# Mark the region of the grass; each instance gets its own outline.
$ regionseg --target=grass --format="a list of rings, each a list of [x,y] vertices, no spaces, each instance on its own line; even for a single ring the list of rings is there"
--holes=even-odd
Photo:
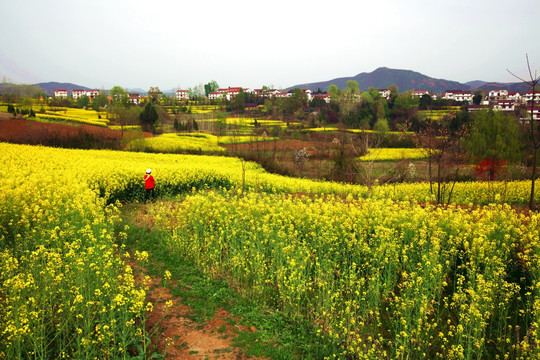
[[[159,202],[154,205],[133,204],[124,206],[122,210],[123,223],[129,226],[125,243],[129,250],[148,251],[150,260],[146,268],[148,275],[161,276],[166,269],[170,271],[172,283],[171,294],[181,299],[182,303],[192,308],[191,319],[202,325],[221,309],[230,312],[231,316],[227,321],[232,325],[241,325],[247,329],[238,331],[232,340],[234,345],[243,349],[248,356],[262,356],[272,359],[321,359],[336,352],[335,345],[317,335],[315,328],[307,323],[301,323],[294,321],[278,310],[267,308],[246,299],[229,284],[225,278],[214,279],[205,275],[192,263],[186,260],[166,246],[163,240],[171,234],[136,220],[143,214],[152,213],[151,206],[162,207]],[[218,333],[224,332],[224,328],[217,328]]]

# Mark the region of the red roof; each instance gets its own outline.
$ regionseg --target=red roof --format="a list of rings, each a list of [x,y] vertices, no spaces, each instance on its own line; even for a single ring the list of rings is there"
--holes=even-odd
[[[59,91],[66,92],[67,92],[67,89],[56,89],[53,91],[57,92],[61,92]]]

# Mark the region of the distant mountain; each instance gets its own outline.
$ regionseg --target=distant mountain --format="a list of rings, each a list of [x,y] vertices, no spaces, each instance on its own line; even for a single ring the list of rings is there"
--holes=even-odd
[[[474,88],[479,88],[488,83],[485,81],[477,80],[473,80],[475,81],[470,81],[465,83],[465,84],[470,86]]]
[[[361,73],[352,77],[337,78],[332,80],[319,82],[296,85],[290,88],[307,88],[315,91],[319,88],[325,91],[334,83],[339,89],[345,89],[347,80],[357,80],[360,90],[365,91],[372,87],[379,89],[386,88],[390,85],[394,84],[397,86],[400,93],[410,90],[428,90],[433,94],[440,94],[450,89],[455,90],[474,90],[473,86],[449,80],[431,78],[420,73],[409,70],[392,69],[384,67],[381,67],[370,73]]]
[[[129,88],[127,89],[128,93],[133,94],[139,94],[141,96],[146,96],[147,94],[147,90],[144,90],[140,88]]]
[[[71,94],[72,90],[75,89],[86,90],[90,90],[90,88],[83,86],[70,83],[48,82],[44,83],[41,83],[35,84],[40,86],[42,90],[50,96],[54,96],[54,90],[57,89],[64,89],[68,90],[68,94]]]
[[[507,90],[510,92],[519,92],[521,95],[528,91],[531,90],[531,86],[526,83],[522,82],[514,83],[507,83],[489,82],[479,87],[480,90],[484,90],[487,93],[492,90]]]

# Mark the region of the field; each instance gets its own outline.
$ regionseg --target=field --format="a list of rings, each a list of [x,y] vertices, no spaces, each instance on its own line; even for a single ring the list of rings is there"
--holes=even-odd
[[[227,279],[240,294],[288,316],[299,324],[310,324],[317,329],[321,343],[334,343],[337,359],[428,358],[458,359],[539,358],[540,312],[540,215],[535,212],[526,213],[514,210],[507,204],[524,205],[527,201],[530,182],[457,183],[453,206],[434,207],[427,183],[375,186],[370,191],[364,186],[285,177],[267,173],[259,165],[238,159],[216,156],[134,153],[105,150],[75,150],[0,143],[4,164],[0,216],[0,300],[0,322],[5,325],[0,334],[0,358],[55,358],[64,355],[74,358],[123,358],[145,353],[148,342],[146,319],[154,304],[148,303],[144,277],[130,261],[148,262],[148,253],[137,248],[129,255],[121,244],[129,232],[118,215],[122,203],[143,200],[142,173],[150,166],[158,182],[156,197],[169,200],[150,205],[154,226],[169,235],[163,240],[169,252],[194,263],[209,276]]]
[[[365,155],[359,158],[360,161],[393,161],[407,159],[424,159],[428,157],[426,151],[422,149],[412,148],[375,148],[373,149],[368,149],[368,154]]]

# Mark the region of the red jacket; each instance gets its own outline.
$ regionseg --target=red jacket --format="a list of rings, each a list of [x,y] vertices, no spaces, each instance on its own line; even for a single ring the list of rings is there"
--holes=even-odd
[[[155,185],[155,180],[153,176],[149,174],[147,174],[144,176],[145,184],[145,189],[153,189]]]

